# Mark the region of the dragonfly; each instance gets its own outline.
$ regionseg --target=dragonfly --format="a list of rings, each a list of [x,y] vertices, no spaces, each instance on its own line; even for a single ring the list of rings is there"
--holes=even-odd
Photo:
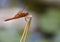
[[[27,17],[29,14],[29,13],[23,10],[22,10],[18,12],[15,16],[11,18],[5,19],[5,21],[7,21],[20,18],[25,17],[25,21],[27,21]]]

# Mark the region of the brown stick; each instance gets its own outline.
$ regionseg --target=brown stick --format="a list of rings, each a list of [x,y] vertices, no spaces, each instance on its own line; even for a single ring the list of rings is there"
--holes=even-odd
[[[20,42],[22,42],[23,41],[23,37],[24,37],[24,42],[26,42],[27,36],[29,30],[30,24],[32,17],[30,17],[26,24],[23,34],[20,40]]]

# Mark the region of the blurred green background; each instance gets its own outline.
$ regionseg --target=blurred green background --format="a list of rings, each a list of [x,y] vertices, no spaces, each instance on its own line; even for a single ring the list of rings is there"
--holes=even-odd
[[[7,22],[3,21],[7,18],[13,17],[18,11],[24,9],[24,7],[26,11],[29,11],[27,12],[33,16],[33,17],[30,28],[27,39],[27,42],[60,42],[60,1],[58,0],[0,0],[0,42],[19,42],[20,39],[22,35],[26,22],[24,19],[25,18],[19,18],[21,19],[12,20]]]

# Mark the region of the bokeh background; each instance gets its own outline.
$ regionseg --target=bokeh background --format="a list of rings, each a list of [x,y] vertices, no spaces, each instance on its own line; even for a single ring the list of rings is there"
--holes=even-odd
[[[3,21],[7,18],[13,17],[17,12],[24,9],[24,7],[26,11],[29,11],[27,12],[33,16],[33,17],[30,28],[27,39],[27,42],[60,42],[60,0],[0,0],[0,42],[19,42],[20,39],[22,35],[26,22],[24,19],[25,18],[19,18],[21,19],[12,20],[7,22]]]

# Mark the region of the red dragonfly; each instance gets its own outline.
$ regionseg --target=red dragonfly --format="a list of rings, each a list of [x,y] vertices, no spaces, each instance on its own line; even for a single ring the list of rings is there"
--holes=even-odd
[[[19,11],[14,17],[6,19],[5,21],[7,21],[19,18],[25,17],[26,22],[27,21],[26,17],[30,14],[29,13],[25,11],[21,10],[23,11]]]

